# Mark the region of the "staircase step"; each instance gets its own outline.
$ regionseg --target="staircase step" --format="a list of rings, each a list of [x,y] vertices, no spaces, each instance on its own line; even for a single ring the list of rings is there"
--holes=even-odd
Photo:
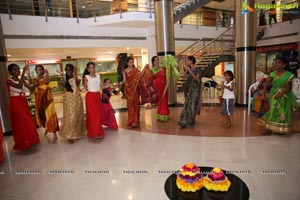
[[[202,64],[208,64],[212,62],[210,62],[200,61],[197,63]]]
[[[200,60],[207,61],[212,61],[216,59],[218,57],[213,57],[215,58],[206,58]]]
[[[174,16],[173,15],[174,21],[175,22],[176,22],[191,13],[208,3],[210,0],[188,0],[183,3],[182,3],[174,8],[173,10]]]
[[[216,56],[212,57],[204,57],[200,60],[214,60],[218,58],[220,56]]]

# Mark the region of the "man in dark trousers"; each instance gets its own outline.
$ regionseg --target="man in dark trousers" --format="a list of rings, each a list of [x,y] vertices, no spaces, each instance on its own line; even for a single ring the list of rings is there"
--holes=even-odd
[[[290,59],[286,70],[294,74],[297,79],[297,69],[298,71],[300,67],[300,63],[298,59],[297,60],[298,54],[298,52],[294,50],[292,52],[291,59]]]
[[[272,4],[272,8],[268,10],[270,11],[268,11],[269,13],[269,24],[270,26],[273,18],[275,24],[276,22],[277,24],[276,13],[277,15],[276,10],[276,1],[272,1],[271,4]]]
[[[121,83],[123,80],[123,71],[125,62],[124,61],[122,58],[122,57],[119,53],[116,58],[116,59],[118,63],[117,71],[118,77],[118,83]],[[122,83],[120,90],[122,94],[122,97],[120,98],[125,98],[124,86]]]

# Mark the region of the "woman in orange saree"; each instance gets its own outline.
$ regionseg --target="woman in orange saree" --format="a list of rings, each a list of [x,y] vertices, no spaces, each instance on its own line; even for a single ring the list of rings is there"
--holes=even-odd
[[[139,127],[140,107],[140,93],[139,89],[140,71],[136,68],[134,66],[134,60],[132,57],[128,57],[126,61],[125,70],[124,68],[123,75],[123,84],[124,84],[127,103],[128,115],[127,127],[130,128],[135,128]]]
[[[58,119],[54,105],[54,102],[50,87],[48,86],[49,80],[49,75],[47,70],[44,70],[44,67],[41,65],[36,65],[35,69],[37,74],[37,78],[35,80],[38,84],[37,88],[36,86],[35,96],[36,118],[36,122],[38,126],[46,128],[45,129],[45,133],[50,132],[54,134],[53,140],[52,143],[55,143],[57,140],[57,136],[56,132],[59,131]],[[44,78],[44,74],[46,75]]]

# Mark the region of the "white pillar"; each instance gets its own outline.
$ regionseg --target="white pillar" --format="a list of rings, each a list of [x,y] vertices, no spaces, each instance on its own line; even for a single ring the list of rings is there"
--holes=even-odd
[[[142,48],[141,51],[141,63],[142,61],[141,67],[141,71],[147,63],[148,64],[149,64],[148,55],[148,50],[146,48]]]
[[[150,65],[151,67],[151,59],[152,57],[157,55],[156,46],[155,29],[154,25],[152,28],[151,26],[148,30],[147,43],[146,48],[147,46],[148,58],[148,62]]]

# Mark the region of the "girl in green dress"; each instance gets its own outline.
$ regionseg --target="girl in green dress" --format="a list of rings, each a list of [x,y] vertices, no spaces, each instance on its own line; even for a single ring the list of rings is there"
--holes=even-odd
[[[292,91],[292,80],[295,76],[293,74],[285,70],[287,63],[286,58],[280,57],[275,60],[275,64],[273,67],[274,71],[270,73],[270,75],[267,79],[264,89],[261,92],[261,94],[264,98],[268,85],[272,82],[272,87],[270,93],[269,101],[270,105],[270,109],[263,117],[258,120],[258,125],[263,127],[268,130],[275,132],[283,133],[287,133],[291,131],[292,113],[292,108],[295,101],[295,97]]]

